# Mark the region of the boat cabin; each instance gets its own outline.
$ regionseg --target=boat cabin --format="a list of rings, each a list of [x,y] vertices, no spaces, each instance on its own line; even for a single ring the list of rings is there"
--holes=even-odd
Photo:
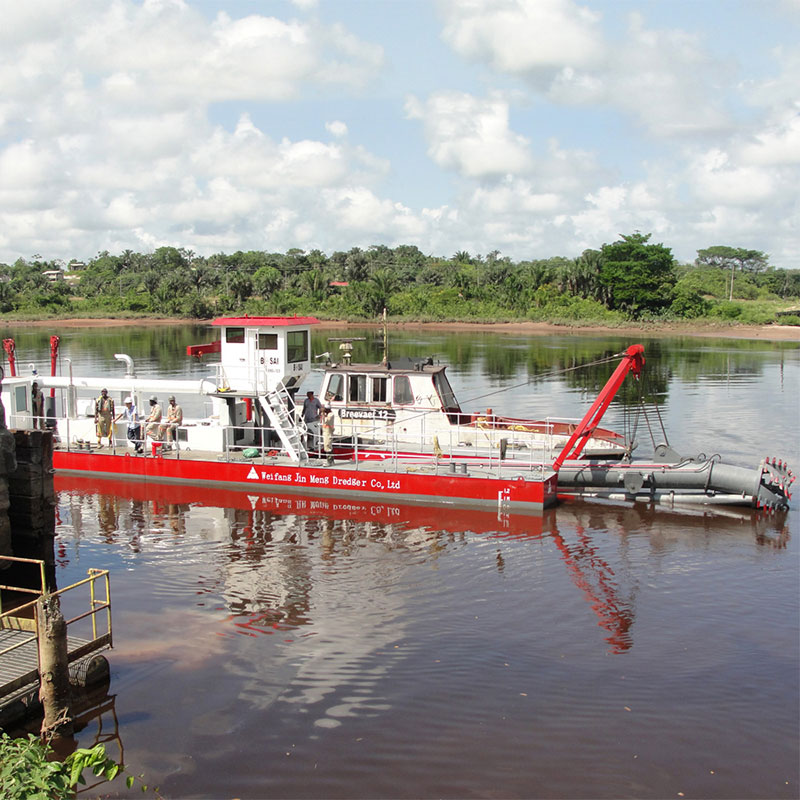
[[[220,353],[220,360],[216,365],[217,390],[251,396],[264,395],[283,386],[292,394],[311,370],[310,326],[319,322],[312,317],[223,317],[213,320],[212,325],[222,328],[220,339],[208,345],[192,345],[187,347],[187,355],[198,357],[208,353]]]
[[[396,433],[421,432],[435,420],[434,429],[463,423],[461,409],[446,375],[446,366],[433,364],[432,358],[421,360],[397,359],[386,365],[343,364],[327,367],[320,394],[324,401],[329,402],[341,421],[341,431],[346,434],[367,435],[394,427]]]

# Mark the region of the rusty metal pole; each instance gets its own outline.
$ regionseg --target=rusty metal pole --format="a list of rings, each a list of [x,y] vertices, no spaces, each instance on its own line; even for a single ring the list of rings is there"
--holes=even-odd
[[[67,626],[61,611],[58,596],[44,595],[36,603],[38,634],[40,685],[39,696],[43,706],[44,714],[41,731],[43,735],[52,732],[62,736],[72,736],[73,724],[70,706],[71,695],[68,664]]]

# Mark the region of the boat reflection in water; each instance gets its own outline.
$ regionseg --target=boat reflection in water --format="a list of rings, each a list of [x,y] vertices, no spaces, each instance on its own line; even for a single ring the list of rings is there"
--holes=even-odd
[[[478,534],[497,545],[497,571],[505,569],[504,541],[546,538],[554,543],[575,586],[582,592],[607,634],[610,652],[619,653],[631,648],[634,618],[633,588],[623,586],[596,541],[597,531],[623,542],[635,530],[648,529],[652,549],[664,548],[670,538],[702,540],[717,530],[720,519],[736,522],[739,530],[764,547],[785,548],[790,538],[785,513],[766,515],[750,510],[715,509],[670,511],[644,503],[620,504],[574,500],[534,517],[482,510],[406,505],[376,503],[345,498],[341,500],[296,495],[252,494],[231,490],[62,476],[55,478],[63,509],[68,507],[76,538],[80,538],[81,516],[87,512],[80,498],[96,502],[98,529],[107,544],[122,544],[134,554],[151,547],[177,546],[187,534],[187,520],[195,508],[213,509],[214,525],[210,540],[226,542],[222,572],[215,583],[204,585],[203,592],[218,591],[225,600],[233,627],[240,632],[268,634],[296,629],[309,623],[314,572],[322,567],[335,571],[338,557],[350,558],[368,540],[390,550],[406,550],[410,556],[434,559],[445,549],[466,544],[470,535]],[[318,561],[307,554],[310,547],[317,548]],[[287,550],[276,546],[289,544],[303,547]]]
[[[115,649],[111,652],[112,684],[127,762],[167,796],[353,796],[361,786],[360,796],[490,796],[498,787],[506,797],[598,796],[598,769],[608,796],[625,796],[633,780],[654,797],[682,791],[697,755],[722,779],[710,787],[701,776],[689,781],[698,796],[734,796],[742,784],[759,797],[774,775],[790,781],[792,731],[797,719],[782,693],[796,684],[796,665],[788,647],[797,592],[786,515],[751,511],[675,512],[638,503],[622,506],[575,500],[536,516],[406,505],[56,476],[59,504],[57,568],[65,579],[88,563],[113,569]],[[793,789],[780,783],[771,796],[789,797]],[[769,591],[769,614],[760,602]]]

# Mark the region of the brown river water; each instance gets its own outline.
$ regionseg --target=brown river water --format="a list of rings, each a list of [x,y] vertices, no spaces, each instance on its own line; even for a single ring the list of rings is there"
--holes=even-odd
[[[800,755],[800,511],[765,516],[746,510],[676,512],[643,504],[565,503],[539,517],[509,520],[495,514],[296,497],[266,496],[66,479],[58,481],[57,581],[65,586],[95,567],[111,569],[114,634],[109,695],[102,711],[87,719],[77,743],[106,740],[109,752],[169,798],[797,798]],[[734,463],[754,466],[766,455],[783,457],[800,470],[800,349],[797,344],[679,337],[645,341],[648,383],[674,448],[685,454],[721,453]],[[621,351],[635,339],[609,336],[554,336],[406,330],[392,337],[395,354],[431,355],[451,365],[448,374],[462,404],[518,416],[580,416],[613,367],[563,375],[552,371]],[[213,339],[210,329],[185,328],[63,331],[62,354],[72,359],[74,372],[119,374],[115,351],[134,356],[138,372],[180,377],[205,374],[204,366],[185,363],[185,345]],[[20,361],[47,365],[49,331],[15,330]],[[623,428],[634,394],[625,394],[608,412],[609,427]],[[119,780],[89,795],[143,796]],[[315,336],[314,353],[329,349],[326,330]],[[381,356],[370,341],[356,345],[374,358]],[[640,453],[652,445],[639,427]]]

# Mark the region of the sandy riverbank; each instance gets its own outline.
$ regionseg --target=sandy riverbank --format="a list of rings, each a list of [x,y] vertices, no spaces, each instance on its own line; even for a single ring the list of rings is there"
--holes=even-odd
[[[390,323],[390,328],[401,329],[422,329],[448,331],[489,331],[499,333],[523,334],[532,336],[561,335],[589,335],[593,334],[654,337],[672,337],[679,336],[709,338],[725,338],[776,341],[800,341],[800,326],[785,326],[769,325],[759,326],[676,323],[641,326],[632,325],[619,327],[554,325],[550,323],[520,321],[491,323],[465,322],[408,322]],[[89,318],[63,320],[7,321],[4,327],[45,327],[53,329],[140,326],[162,326],[194,324],[208,324],[208,320],[186,320],[142,318],[136,319],[106,319]],[[322,321],[321,328],[380,328],[380,323]]]

